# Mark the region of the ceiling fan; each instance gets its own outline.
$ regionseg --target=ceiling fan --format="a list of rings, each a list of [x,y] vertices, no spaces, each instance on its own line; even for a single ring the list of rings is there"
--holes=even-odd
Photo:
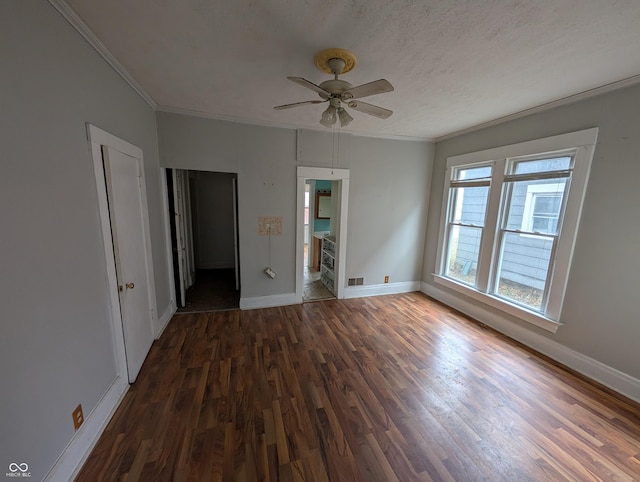
[[[273,109],[280,110],[311,104],[330,103],[322,115],[320,122],[324,127],[332,127],[339,118],[341,127],[347,126],[353,119],[344,107],[349,107],[360,112],[384,119],[389,117],[393,112],[388,109],[357,100],[361,98],[377,94],[394,91],[393,87],[386,79],[382,79],[354,87],[348,82],[337,77],[352,70],[356,64],[356,59],[353,53],[344,49],[333,48],[323,50],[315,56],[315,65],[322,71],[334,75],[334,79],[325,81],[318,85],[300,77],[286,77],[290,80],[317,93],[322,100],[312,100],[277,106]]]

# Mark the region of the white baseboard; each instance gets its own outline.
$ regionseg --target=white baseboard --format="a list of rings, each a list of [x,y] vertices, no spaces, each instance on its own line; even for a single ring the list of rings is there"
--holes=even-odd
[[[421,289],[421,283],[418,281],[412,281],[408,282],[399,282],[373,285],[355,286],[347,286],[344,290],[344,298],[354,298],[374,296],[403,293],[417,291]]]
[[[97,405],[85,419],[83,425],[77,430],[69,443],[46,476],[44,480],[50,482],[67,482],[74,479],[84,463],[128,390],[129,384],[119,376],[111,385]]]
[[[485,324],[523,344],[584,375],[635,401],[640,402],[640,380],[563,345],[517,324],[502,316],[479,305],[460,298],[436,287],[423,282],[421,286],[421,291],[431,297]]]
[[[240,298],[239,306],[241,310],[272,307],[279,306],[283,306],[302,303],[302,298],[297,297],[295,293],[290,293],[288,294],[283,294],[246,298]]]
[[[168,323],[176,312],[177,308],[176,302],[172,300],[163,313],[159,318],[157,324],[157,328],[156,339],[159,339],[162,334]]]

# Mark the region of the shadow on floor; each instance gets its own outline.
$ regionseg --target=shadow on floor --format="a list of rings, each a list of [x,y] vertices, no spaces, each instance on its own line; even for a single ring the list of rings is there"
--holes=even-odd
[[[239,304],[240,292],[235,289],[235,273],[234,269],[212,269],[208,270],[196,270],[196,279],[194,284],[187,290],[185,306],[178,309],[177,313],[187,313],[226,310],[239,308]]]

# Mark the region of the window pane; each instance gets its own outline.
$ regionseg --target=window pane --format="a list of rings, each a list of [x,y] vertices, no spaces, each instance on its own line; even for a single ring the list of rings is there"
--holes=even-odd
[[[481,166],[483,167],[464,168],[460,168],[455,170],[454,175],[454,180],[465,180],[480,179],[489,178],[492,173],[492,166]]]
[[[482,228],[468,227],[463,226],[451,225],[448,241],[449,246],[446,270],[446,275],[459,281],[470,284],[475,285],[476,281],[477,268],[481,238],[482,234]]]
[[[534,216],[532,220],[532,227],[531,231],[538,233],[554,233],[557,231],[558,217]]]
[[[534,209],[534,215],[542,215],[557,216],[560,210],[562,196],[554,193],[548,194],[539,193],[535,195]]]
[[[531,230],[535,232],[548,233],[552,234],[557,232],[558,221],[561,207],[562,196],[557,194],[538,193],[534,195],[532,219],[532,226]]]
[[[452,204],[451,221],[455,223],[467,224],[483,226],[485,221],[487,201],[489,190],[489,186],[476,187],[452,188],[453,201]]]
[[[561,211],[567,178],[530,181],[519,181],[508,183],[510,190],[506,201],[508,208],[504,228],[511,230],[520,230],[526,232],[534,232],[550,234],[556,234]]]
[[[501,261],[497,275],[496,294],[516,303],[524,305],[538,311],[541,311],[553,243],[553,239],[548,237],[536,235],[524,235],[506,232],[503,238],[500,256]]]
[[[571,157],[566,156],[564,157],[545,159],[522,161],[513,161],[513,174],[523,174],[564,170],[568,170],[571,166]]]

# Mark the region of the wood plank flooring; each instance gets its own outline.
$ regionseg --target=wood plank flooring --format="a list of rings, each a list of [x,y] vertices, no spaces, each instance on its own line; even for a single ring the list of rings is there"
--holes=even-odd
[[[176,315],[150,353],[140,373],[77,478],[81,481],[115,480],[178,481],[470,481],[640,480],[640,406],[574,374],[499,334],[418,293],[347,300],[333,300],[279,308]]]

